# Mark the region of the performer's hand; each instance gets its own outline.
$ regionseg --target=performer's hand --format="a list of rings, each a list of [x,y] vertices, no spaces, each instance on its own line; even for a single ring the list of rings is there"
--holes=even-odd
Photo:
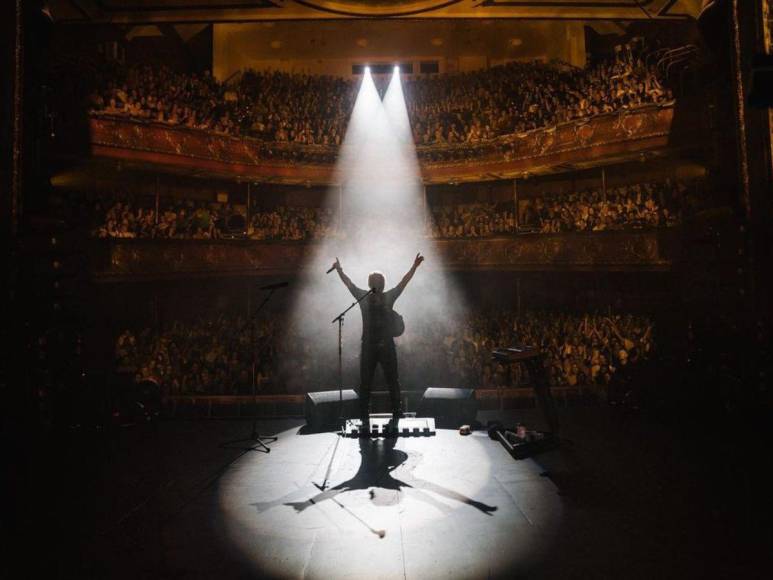
[[[417,253],[414,263],[414,268],[416,268],[424,261],[424,257],[419,253]]]

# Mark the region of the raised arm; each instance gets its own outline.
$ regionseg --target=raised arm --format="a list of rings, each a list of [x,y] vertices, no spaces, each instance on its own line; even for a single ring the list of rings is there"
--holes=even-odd
[[[336,260],[333,266],[341,279],[346,286],[350,292],[355,298],[359,299],[365,291],[357,287],[343,271],[339,260],[336,256]]]
[[[625,339],[620,332],[617,326],[611,318],[612,317],[607,317],[606,319],[609,323],[610,327],[615,335],[621,343],[626,341],[625,340]]]
[[[404,276],[397,286],[392,290],[394,293],[394,299],[397,299],[403,291],[414,275],[419,265],[424,261],[424,257],[418,252],[412,266],[408,272]]]

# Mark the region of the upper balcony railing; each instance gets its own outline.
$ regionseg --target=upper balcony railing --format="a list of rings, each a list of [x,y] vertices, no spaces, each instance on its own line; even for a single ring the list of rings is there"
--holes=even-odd
[[[446,269],[463,271],[482,270],[511,271],[669,271],[679,256],[679,232],[674,228],[662,229],[615,231],[587,233],[533,234],[473,239],[427,240]],[[311,245],[303,242],[258,242],[247,240],[112,239],[94,241],[91,248],[91,271],[96,280],[106,282],[216,276],[290,275],[308,267]]]
[[[502,136],[495,139],[473,143],[422,146],[416,147],[424,183],[440,183],[505,179],[634,158],[648,151],[660,150],[673,146],[676,141],[673,134],[675,106],[671,104],[653,105],[601,115],[532,131]],[[248,137],[237,137],[167,124],[141,121],[118,116],[95,115],[90,118],[90,146],[92,155],[141,163],[161,168],[165,166],[211,176],[296,184],[300,183],[320,185],[332,184],[338,151],[335,146],[267,142]],[[696,128],[696,122],[679,122],[680,133]]]

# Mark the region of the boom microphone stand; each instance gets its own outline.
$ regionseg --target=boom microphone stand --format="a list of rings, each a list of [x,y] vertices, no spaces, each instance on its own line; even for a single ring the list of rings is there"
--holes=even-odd
[[[342,332],[344,321],[344,316],[353,308],[357,305],[369,295],[375,292],[373,288],[358,299],[331,321],[332,324],[338,322],[338,362],[339,396],[339,409],[338,424],[340,428],[344,428],[344,423],[342,403],[343,380],[342,371]]]
[[[259,313],[268,302],[278,288],[286,287],[289,284],[285,283],[275,284],[259,288],[262,290],[268,290],[268,293],[242,329],[249,325],[250,331],[250,342],[252,355],[251,376],[253,402],[255,402],[256,394],[256,377],[257,357],[258,353],[255,343],[255,321]],[[250,437],[224,442],[220,446],[226,448],[234,448],[230,445],[246,442],[250,442],[252,444],[242,450],[246,451],[262,449],[265,453],[269,453],[270,449],[265,442],[271,443],[277,440],[277,436],[261,436],[257,428],[257,416],[253,415]],[[261,347],[261,353],[265,349]]]

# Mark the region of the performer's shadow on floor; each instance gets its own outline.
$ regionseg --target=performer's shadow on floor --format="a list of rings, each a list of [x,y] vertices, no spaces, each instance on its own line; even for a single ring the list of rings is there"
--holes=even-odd
[[[414,489],[416,498],[437,508],[446,513],[451,511],[450,507],[426,492],[433,492],[438,495],[473,507],[490,516],[497,510],[497,506],[491,506],[434,483],[415,477],[413,472],[421,458],[419,453],[408,453],[395,448],[397,437],[379,439],[359,438],[361,461],[358,471],[352,478],[326,490],[314,485],[321,491],[312,497],[302,501],[287,501],[300,495],[300,489],[272,502],[262,502],[251,504],[261,512],[281,504],[291,506],[299,513],[312,506],[334,498],[339,494],[350,491],[370,489],[370,499],[378,505],[390,505],[399,502],[399,494],[404,487]],[[392,472],[402,466],[401,480],[393,477]]]

